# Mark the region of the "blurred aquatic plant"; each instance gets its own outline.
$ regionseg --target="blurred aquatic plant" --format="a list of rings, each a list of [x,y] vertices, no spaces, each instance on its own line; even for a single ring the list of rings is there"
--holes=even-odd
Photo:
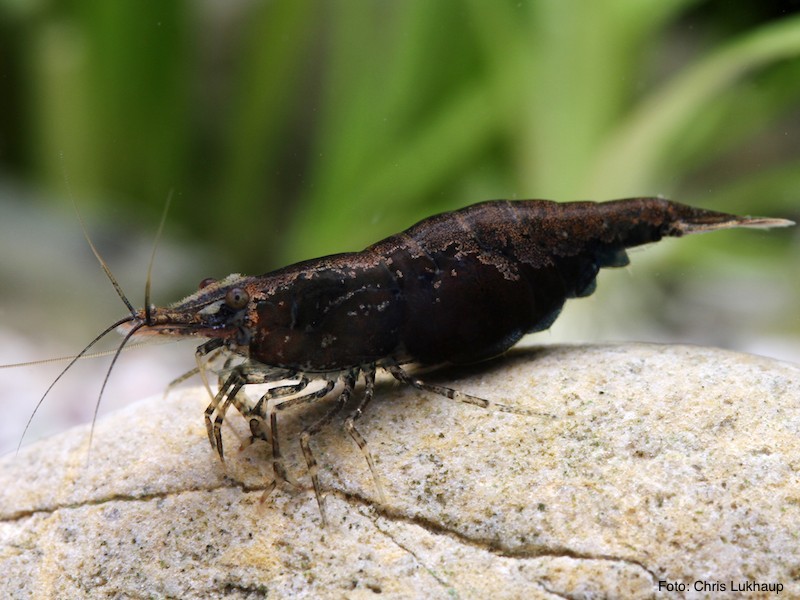
[[[487,2],[475,0],[381,2],[366,0],[187,1],[183,0],[42,0],[32,4],[0,0],[2,63],[15,87],[1,95],[0,160],[31,179],[63,190],[59,153],[64,152],[72,184],[85,201],[104,199],[153,224],[170,187],[177,191],[168,229],[213,245],[232,270],[256,273],[311,256],[359,248],[435,212],[493,198],[603,199],[658,194],[711,208],[796,217],[799,176],[800,15],[741,14],[723,4],[690,0],[540,0]],[[774,235],[758,241],[776,256],[788,238]],[[792,140],[779,152],[768,151],[782,126]],[[701,245],[692,244],[674,251],[696,254]],[[708,247],[734,243],[709,236]]]

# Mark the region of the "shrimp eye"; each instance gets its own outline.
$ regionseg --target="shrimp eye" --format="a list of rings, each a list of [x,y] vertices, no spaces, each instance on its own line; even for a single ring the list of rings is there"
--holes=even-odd
[[[199,288],[197,288],[201,290],[204,288],[212,284],[217,282],[218,280],[214,278],[206,278],[199,284]]]
[[[225,302],[229,307],[237,310],[245,307],[249,300],[249,295],[247,291],[241,288],[235,287],[227,291],[225,298]]]

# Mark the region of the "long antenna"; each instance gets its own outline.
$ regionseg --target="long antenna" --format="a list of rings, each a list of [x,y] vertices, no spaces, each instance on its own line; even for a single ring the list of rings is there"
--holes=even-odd
[[[125,336],[114,355],[107,371],[100,390],[94,411],[90,430],[89,441],[87,452],[87,466],[89,461],[91,448],[91,444],[100,404],[104,390],[114,366],[122,351],[126,344],[139,328],[145,326],[145,323],[138,321]]]
[[[90,237],[83,221],[70,187],[64,161],[63,153],[60,154],[62,169],[69,195],[86,238],[93,252],[100,263],[102,268],[119,296],[126,306],[134,319],[136,318],[136,311],[126,297],[121,288],[97,250]]]
[[[79,354],[74,357],[49,386],[38,402],[27,422],[19,441],[17,448],[18,453],[25,435],[34,417],[49,393],[55,385],[72,366],[86,354],[88,350],[94,346],[97,342],[119,326],[135,320],[135,315],[123,318],[107,328],[90,342]],[[116,349],[118,354],[120,349]]]
[[[173,196],[174,187],[169,192],[161,218],[154,243],[149,265],[145,290],[145,325],[151,325],[150,314],[151,306],[150,301],[151,278],[155,255],[161,237],[165,223],[169,207]]]
[[[90,432],[90,446],[101,398],[111,371],[125,345],[133,334],[144,325],[139,319],[135,310],[127,298],[93,243],[86,228],[69,184],[63,153],[60,153],[62,170],[69,195],[85,236],[93,252],[118,295],[130,312],[130,316],[123,318],[107,328],[93,340],[73,359],[50,385],[38,402],[25,427],[17,447],[17,452],[21,446],[22,441],[34,417],[44,400],[55,385],[72,366],[87,353],[90,348],[106,335],[124,323],[135,322],[133,326],[117,349],[105,378],[96,404]]]
[[[74,355],[64,356],[18,363],[0,365],[0,370],[7,369],[34,366],[74,360],[78,356]],[[124,349],[126,352],[138,348],[175,343],[181,341],[176,339],[149,339],[149,340],[126,345]],[[116,353],[117,349],[112,349],[83,354],[79,357],[83,359],[102,357]]]

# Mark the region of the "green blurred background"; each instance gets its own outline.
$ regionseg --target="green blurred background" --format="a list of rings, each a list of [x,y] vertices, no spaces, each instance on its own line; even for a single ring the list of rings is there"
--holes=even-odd
[[[69,201],[64,171],[93,238],[135,306],[141,305],[150,247],[166,197],[175,192],[154,272],[153,301],[163,305],[191,292],[202,278],[236,272],[258,274],[301,259],[360,248],[434,213],[496,198],[604,199],[659,194],[689,204],[735,213],[800,218],[800,5],[797,1],[653,0],[340,0],[0,0],[0,326],[11,336],[0,357],[5,363],[73,352],[125,311],[89,251]],[[797,232],[730,231],[663,243],[633,257],[633,268],[601,274],[597,295],[570,305],[551,333],[540,334],[533,342],[616,340],[677,341],[710,344],[800,361],[800,325]],[[51,373],[17,371],[10,377],[35,398]]]

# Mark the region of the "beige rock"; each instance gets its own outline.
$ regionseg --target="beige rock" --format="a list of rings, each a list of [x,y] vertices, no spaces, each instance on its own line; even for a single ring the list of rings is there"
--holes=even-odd
[[[800,598],[800,366],[708,348],[627,344],[523,349],[482,365],[427,374],[427,379],[482,397],[559,415],[555,421],[485,410],[384,381],[358,429],[368,439],[390,501],[386,511],[376,509],[376,491],[362,454],[337,420],[313,440],[327,494],[328,527],[323,530],[312,490],[281,486],[262,504],[259,500],[272,472],[266,448],[259,444],[238,453],[235,435],[226,427],[227,466],[223,467],[208,445],[202,413],[209,399],[201,387],[147,400],[99,421],[89,450],[88,427],[79,428],[4,457],[0,463],[0,598],[493,598]],[[293,408],[280,415],[282,444],[289,469],[308,487],[298,432],[324,412],[325,404]],[[783,586],[782,592],[739,592],[750,582]],[[725,584],[727,593],[694,590],[696,584]],[[678,594],[659,591],[659,580],[687,588]],[[230,423],[244,436],[245,422],[231,415]]]

